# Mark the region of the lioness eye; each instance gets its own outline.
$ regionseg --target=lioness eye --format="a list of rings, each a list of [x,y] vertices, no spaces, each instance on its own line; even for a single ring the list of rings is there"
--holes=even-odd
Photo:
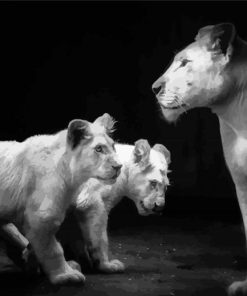
[[[180,67],[184,67],[189,61],[190,63],[190,60],[186,59],[185,59],[181,61],[181,63]]]
[[[95,147],[95,151],[99,153],[102,153],[103,151],[103,147],[100,145],[99,145]]]
[[[157,186],[157,182],[153,180],[151,182],[150,180],[150,185],[151,189],[155,189]]]

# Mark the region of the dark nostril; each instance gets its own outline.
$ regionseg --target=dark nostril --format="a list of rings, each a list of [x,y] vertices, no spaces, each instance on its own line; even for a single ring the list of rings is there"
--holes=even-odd
[[[161,88],[161,86],[157,87],[152,87],[152,90],[155,95],[156,95],[160,92]]]
[[[119,165],[113,165],[112,167],[117,171],[119,171],[121,169],[122,165],[121,164]]]
[[[155,203],[153,209],[154,212],[161,212],[162,211],[164,207],[162,206],[160,206]]]

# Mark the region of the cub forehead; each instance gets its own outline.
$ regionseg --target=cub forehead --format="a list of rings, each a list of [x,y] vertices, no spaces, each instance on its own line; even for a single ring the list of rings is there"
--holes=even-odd
[[[100,135],[96,135],[93,139],[93,140],[91,144],[93,146],[99,145],[103,145],[111,147],[113,147],[114,143],[114,141],[106,134],[98,134]]]
[[[160,171],[160,170],[165,172],[167,174],[168,166],[165,156],[161,153],[155,150],[151,149],[150,154],[150,163],[151,163],[153,168],[155,168],[155,170]]]
[[[90,125],[90,130],[92,134],[96,136],[97,135],[101,135],[106,134],[106,132],[105,127],[97,123],[93,123],[91,124]]]
[[[108,135],[106,130],[105,127],[97,123],[92,123],[90,127],[91,134],[94,136],[93,143],[95,144],[97,142],[101,144],[106,145],[113,146],[114,144],[114,140]]]
[[[154,166],[147,174],[145,178],[150,181],[152,181],[154,180],[164,185],[169,183],[167,176],[167,170],[163,169],[160,167]]]

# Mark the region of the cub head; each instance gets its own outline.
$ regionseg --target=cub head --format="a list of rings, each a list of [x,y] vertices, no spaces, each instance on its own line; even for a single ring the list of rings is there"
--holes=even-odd
[[[115,182],[120,173],[121,167],[122,166],[118,160],[115,150],[113,139],[108,135],[113,131],[114,121],[110,115],[106,114],[98,118],[92,123],[85,120],[76,119],[71,121],[69,124],[67,132],[67,152],[70,156],[70,168],[73,180],[76,182],[81,183],[92,177],[100,180],[107,184],[111,184]]]
[[[167,121],[174,121],[186,110],[196,107],[205,107],[213,104],[226,94],[233,83],[229,75],[229,63],[232,58],[233,52],[233,43],[235,39],[235,28],[230,22],[216,25],[207,26],[200,29],[196,37],[194,42],[189,45],[184,49],[175,55],[172,63],[165,73],[153,83],[152,88],[155,94],[164,116]]]
[[[136,141],[133,153],[131,163],[129,170],[128,182],[129,194],[128,196],[135,202],[137,209],[140,215],[145,215],[161,213],[165,204],[165,194],[169,181],[167,176],[168,170],[168,166],[170,162],[170,153],[162,144],[156,144],[151,148],[147,140],[141,140]]]

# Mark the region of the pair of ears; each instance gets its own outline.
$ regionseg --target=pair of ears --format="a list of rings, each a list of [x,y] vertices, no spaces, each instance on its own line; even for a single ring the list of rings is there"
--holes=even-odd
[[[199,30],[197,35],[195,38],[195,40],[203,43],[206,44],[207,48],[210,50],[221,53],[230,55],[232,51],[232,46],[231,46],[236,36],[236,30],[234,25],[230,23],[222,23],[220,24],[207,26],[202,28]]]
[[[90,127],[91,123],[85,120],[78,119],[74,119],[69,123],[67,133],[67,142],[71,149],[75,149],[79,144],[82,140],[89,140],[93,136],[91,132]],[[100,125],[104,127],[107,134],[111,134],[114,130],[114,128],[115,120],[107,113],[106,113],[94,120],[94,124],[96,124]]]
[[[147,140],[141,139],[135,142],[134,155],[134,162],[139,164],[139,166],[143,169],[145,169],[150,163],[150,158],[149,160],[151,148],[149,144]],[[159,152],[164,156],[166,160],[168,165],[169,165],[171,161],[171,157],[170,152],[164,145],[160,144],[155,144],[152,148],[154,150]]]
[[[71,149],[75,149],[84,138],[89,140],[92,136],[90,129],[90,125],[91,123],[85,120],[75,119],[70,122],[68,126],[67,137],[67,141]],[[135,142],[134,155],[134,161],[144,168],[149,164],[149,159],[151,148],[147,140],[141,139]],[[104,127],[107,134],[111,134],[113,132],[115,121],[109,114],[106,113],[98,118],[93,122]],[[152,149],[157,151],[164,155],[168,165],[171,161],[171,158],[169,150],[161,144],[155,144]]]

